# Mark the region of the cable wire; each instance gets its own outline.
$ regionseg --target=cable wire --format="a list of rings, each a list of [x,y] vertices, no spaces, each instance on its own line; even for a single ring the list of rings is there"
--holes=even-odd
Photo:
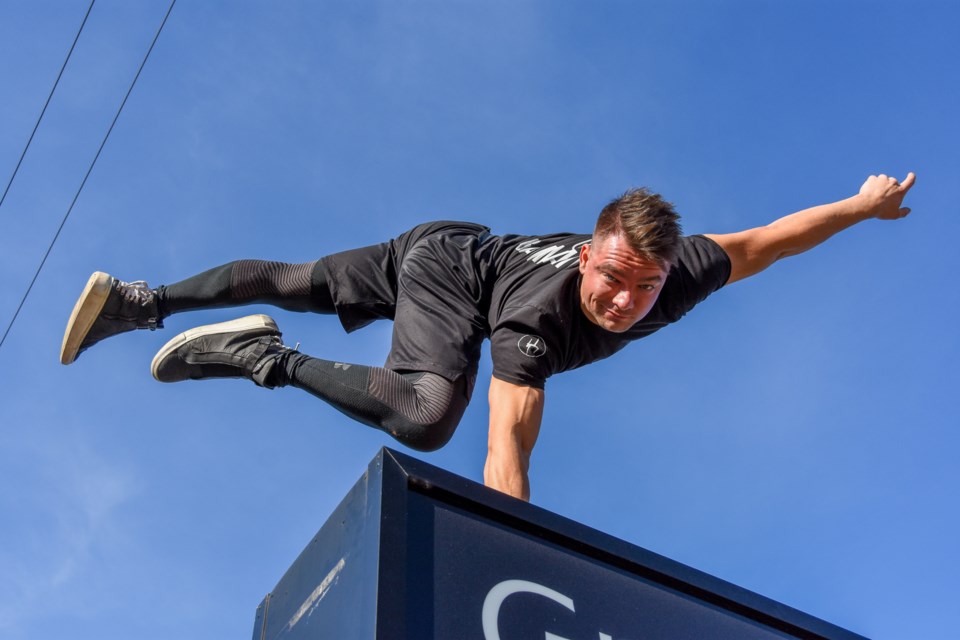
[[[94,5],[95,0],[91,0],[90,4],[55,81],[20,157],[0,199],[0,206],[1,208],[35,135],[48,107],[61,78],[74,50],[85,25]]]
[[[176,0],[171,0],[169,7],[141,63],[139,68],[118,109],[116,114],[101,143],[76,193],[30,283],[2,338],[0,338],[0,347],[2,347],[36,281],[71,213],[117,121],[171,13],[175,4]]]

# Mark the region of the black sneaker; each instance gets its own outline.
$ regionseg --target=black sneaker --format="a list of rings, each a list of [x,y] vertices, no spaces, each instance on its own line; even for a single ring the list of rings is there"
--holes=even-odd
[[[90,278],[72,312],[66,328],[61,348],[60,361],[65,365],[72,363],[83,351],[105,338],[136,329],[155,329],[164,326],[159,316],[155,292],[143,281],[129,283],[118,280],[103,272],[95,272]]]
[[[283,345],[280,332],[274,320],[268,316],[260,314],[225,322],[198,327],[187,331],[170,340],[155,356],[151,365],[151,372],[154,378],[161,382],[172,382],[213,378],[247,378],[264,387],[272,388],[268,378],[281,354],[292,351]]]

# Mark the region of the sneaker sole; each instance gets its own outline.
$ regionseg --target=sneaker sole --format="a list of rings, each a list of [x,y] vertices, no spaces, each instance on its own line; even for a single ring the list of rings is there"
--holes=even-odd
[[[165,382],[158,377],[158,369],[161,361],[189,341],[203,336],[240,331],[247,331],[259,329],[266,329],[265,333],[280,333],[275,321],[269,316],[262,314],[256,314],[234,320],[202,326],[184,332],[174,337],[163,346],[154,357],[151,364],[151,374],[157,381]]]
[[[67,324],[60,352],[60,362],[64,365],[69,365],[76,359],[80,346],[102,310],[111,290],[113,279],[110,275],[102,272],[96,272],[90,276],[87,284],[76,303]]]

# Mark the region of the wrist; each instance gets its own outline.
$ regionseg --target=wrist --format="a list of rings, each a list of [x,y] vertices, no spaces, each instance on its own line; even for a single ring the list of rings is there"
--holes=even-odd
[[[857,222],[876,217],[879,210],[880,202],[864,193],[860,193],[844,201],[849,203],[851,215],[855,216]]]

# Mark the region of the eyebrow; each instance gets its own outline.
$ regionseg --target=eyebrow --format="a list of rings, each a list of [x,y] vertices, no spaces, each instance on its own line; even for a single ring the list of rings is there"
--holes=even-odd
[[[602,265],[602,264],[597,267],[621,277],[625,276],[625,272],[616,267],[608,265]],[[665,279],[660,275],[655,275],[642,278],[639,279],[640,282],[660,282]]]

